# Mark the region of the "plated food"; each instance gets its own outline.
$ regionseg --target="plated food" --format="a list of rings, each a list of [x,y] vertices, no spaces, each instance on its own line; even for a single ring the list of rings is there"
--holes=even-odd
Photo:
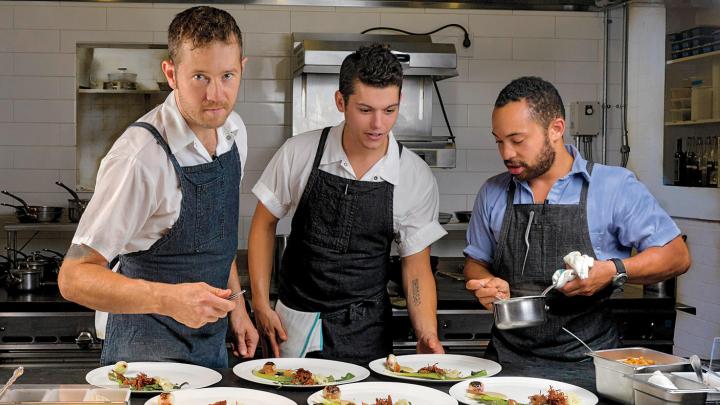
[[[393,402],[392,395],[388,394],[387,396],[380,394],[381,398],[376,398],[374,402],[370,403],[364,402],[358,403],[354,401],[342,399],[341,388],[335,385],[325,386],[322,392],[322,401],[316,404],[319,405],[413,405],[405,399],[400,399]]]
[[[222,377],[217,371],[196,365],[180,363],[160,362],[120,362],[116,364],[97,368],[87,373],[86,380],[89,384],[104,388],[130,387],[131,393],[159,393],[167,391],[174,391],[207,387],[221,381]]]
[[[191,390],[182,390],[171,393],[163,393],[146,401],[144,405],[298,405],[294,401],[279,395],[251,389],[228,387],[216,387]]]
[[[390,354],[387,358],[374,360],[370,365],[371,370],[383,375],[400,379],[429,382],[452,382],[494,375],[501,371],[501,366],[497,363],[488,360],[470,356],[443,354],[434,355],[424,354],[397,356]]]
[[[303,358],[276,358],[261,360],[252,360],[240,363],[233,368],[233,372],[239,377],[248,381],[268,385],[295,387],[300,388],[321,387],[329,385],[335,385],[361,381],[369,376],[369,371],[362,367],[349,363],[321,359]]]
[[[544,379],[525,377],[494,377],[474,380],[466,380],[458,383],[451,387],[449,394],[462,403],[470,405],[591,405],[597,404],[598,398],[591,392],[580,387],[562,382]]]
[[[325,375],[312,372],[303,368],[291,369],[279,369],[274,362],[268,361],[259,369],[252,371],[253,375],[286,385],[297,385],[302,386],[311,385],[322,385],[347,381],[352,379],[356,376],[349,372],[342,376]]]
[[[514,399],[508,398],[505,394],[487,391],[485,389],[485,384],[481,381],[472,381],[468,386],[466,395],[470,398],[475,400],[482,404],[499,405],[580,405],[579,401],[574,394],[568,395],[558,389],[554,389],[551,385],[548,389],[546,393],[540,393],[531,395],[525,400]]]
[[[133,377],[125,375],[128,367],[128,363],[124,361],[118,361],[108,373],[108,380],[117,382],[121,388],[129,387],[131,391],[170,391],[179,389],[183,386],[188,384],[188,382],[184,382],[177,384],[165,378],[157,376],[153,377],[142,372],[138,373]]]
[[[421,385],[396,382],[363,382],[344,385],[340,387],[327,387],[312,394],[307,400],[307,405],[457,405],[457,401],[442,391]]]

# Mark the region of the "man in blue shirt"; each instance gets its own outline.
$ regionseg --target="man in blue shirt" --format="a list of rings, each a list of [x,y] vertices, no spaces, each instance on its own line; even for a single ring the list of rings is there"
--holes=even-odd
[[[538,360],[575,361],[583,359],[586,349],[562,330],[564,326],[597,350],[618,346],[618,333],[607,303],[613,289],[625,283],[646,284],[658,282],[686,272],[690,265],[689,253],[680,235],[680,230],[645,187],[627,169],[590,163],[583,159],[574,146],[564,144],[565,114],[561,98],[553,85],[537,77],[523,77],[513,81],[502,90],[496,101],[492,117],[492,132],[508,171],[489,179],[479,190],[467,235],[465,275],[467,280],[466,286],[486,308],[492,310],[494,301],[512,297],[537,295],[552,283],[553,272],[564,267],[563,257],[574,250],[596,258],[587,278],[574,280],[547,295],[548,321],[540,326],[502,331],[494,326],[488,356],[505,363]],[[640,253],[629,257],[633,247]]]

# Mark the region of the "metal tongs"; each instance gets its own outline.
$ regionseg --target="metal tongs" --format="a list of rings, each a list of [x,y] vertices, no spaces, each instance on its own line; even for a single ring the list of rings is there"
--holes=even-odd
[[[24,371],[24,367],[20,366],[14,370],[13,374],[5,385],[0,390],[0,398],[3,398],[2,397],[12,384],[22,375]]]
[[[524,237],[524,241],[526,246],[526,250],[521,270],[521,275],[524,275],[524,271],[529,251],[530,244],[529,241],[529,236],[532,224],[534,217],[534,211],[530,211],[529,216],[528,224],[525,231]]]

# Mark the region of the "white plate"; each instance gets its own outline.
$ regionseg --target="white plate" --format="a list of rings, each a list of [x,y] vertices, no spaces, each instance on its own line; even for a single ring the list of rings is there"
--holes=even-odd
[[[237,400],[237,405],[297,405],[297,403],[280,395],[249,389],[225,387],[208,388],[178,392],[173,393],[174,401],[174,405],[208,405],[219,401],[226,400],[228,405],[235,405]],[[145,405],[157,405],[159,394],[145,402]]]
[[[393,382],[364,382],[340,386],[341,399],[354,401],[359,404],[363,402],[374,404],[376,399],[382,397],[386,398],[390,394],[394,402],[399,400],[404,399],[415,405],[457,405],[457,401],[448,395],[438,390],[428,387],[413,384]],[[322,391],[317,391],[307,399],[307,405],[314,405],[322,402]]]
[[[452,369],[460,371],[462,376],[468,376],[474,371],[485,370],[488,376],[494,375],[500,372],[502,368],[499,363],[481,358],[463,355],[445,354],[417,354],[413,355],[406,355],[396,356],[399,364],[402,366],[407,366],[416,370],[437,363],[438,366],[445,369]],[[385,367],[386,357],[372,361],[369,365],[371,370],[382,375],[398,379],[415,381],[446,383],[458,381],[458,379],[450,380],[436,380],[416,377],[396,375]]]
[[[485,386],[485,391],[505,394],[509,399],[513,399],[522,403],[527,403],[529,396],[541,393],[545,394],[550,386],[554,388],[562,391],[566,394],[573,394],[580,401],[578,405],[593,405],[598,403],[598,397],[588,390],[569,384],[557,381],[544,379],[525,377],[493,377],[468,380],[463,381],[452,386],[449,392],[452,397],[465,404],[472,405],[476,405],[481,403],[466,396],[466,391],[468,386],[471,381],[482,381]]]
[[[164,362],[129,362],[125,375],[128,377],[134,377],[141,372],[151,377],[161,377],[166,379],[175,384],[188,383],[181,388],[183,390],[207,387],[214,384],[218,383],[222,378],[221,374],[211,369],[191,364]],[[113,369],[114,365],[110,365],[94,369],[86,374],[86,380],[89,384],[102,387],[118,388],[118,383],[110,380],[107,374]],[[134,393],[159,393],[163,391],[130,391]]]
[[[268,359],[252,360],[237,364],[233,369],[234,374],[243,379],[260,384],[277,386],[281,385],[302,388],[322,387],[328,385],[333,385],[346,384],[361,381],[369,376],[370,372],[363,367],[349,363],[322,359],[304,358],[270,358]],[[336,378],[341,378],[348,373],[352,373],[354,377],[348,380],[324,384],[308,385],[295,385],[283,384],[253,375],[251,371],[261,369],[266,362],[274,362],[278,369],[292,369],[303,368],[313,373],[326,376],[331,375]]]

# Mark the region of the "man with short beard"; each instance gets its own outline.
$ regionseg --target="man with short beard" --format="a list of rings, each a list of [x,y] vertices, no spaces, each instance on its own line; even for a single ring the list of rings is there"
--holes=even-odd
[[[83,215],[57,279],[63,298],[109,314],[101,362],[109,365],[117,361],[168,361],[190,363],[216,368],[228,367],[226,336],[229,327],[233,336],[234,354],[252,358],[259,337],[247,313],[242,296],[230,301],[231,292],[241,290],[235,259],[237,253],[239,189],[247,151],[247,135],[243,120],[233,110],[246,60],[243,56],[241,32],[232,16],[224,10],[201,6],[185,10],[174,18],[168,30],[169,59],[162,62],[162,69],[173,90],[164,102],[140,118],[121,135],[101,162],[94,195]],[[95,322],[100,338],[106,322]],[[115,257],[119,257],[113,273],[108,267]]]
[[[547,295],[548,319],[544,325],[519,329],[503,330],[493,327],[491,342],[486,356],[504,363],[521,362],[578,361],[585,358],[586,349],[561,328],[566,327],[596,350],[618,346],[618,333],[608,305],[608,299],[614,289],[627,282],[638,284],[655,283],[686,272],[690,264],[689,252],[680,236],[680,230],[645,187],[627,169],[591,163],[582,158],[574,146],[562,143],[565,130],[565,113],[561,97],[553,85],[537,77],[523,77],[513,81],[502,90],[496,101],[492,117],[492,133],[508,171],[489,179],[478,193],[467,235],[465,275],[467,280],[466,287],[491,311],[495,300],[521,296],[536,296],[553,283],[552,277],[556,270],[564,267],[563,257],[574,250],[595,258],[588,278],[574,280]],[[630,258],[631,249],[635,249],[640,253]]]

